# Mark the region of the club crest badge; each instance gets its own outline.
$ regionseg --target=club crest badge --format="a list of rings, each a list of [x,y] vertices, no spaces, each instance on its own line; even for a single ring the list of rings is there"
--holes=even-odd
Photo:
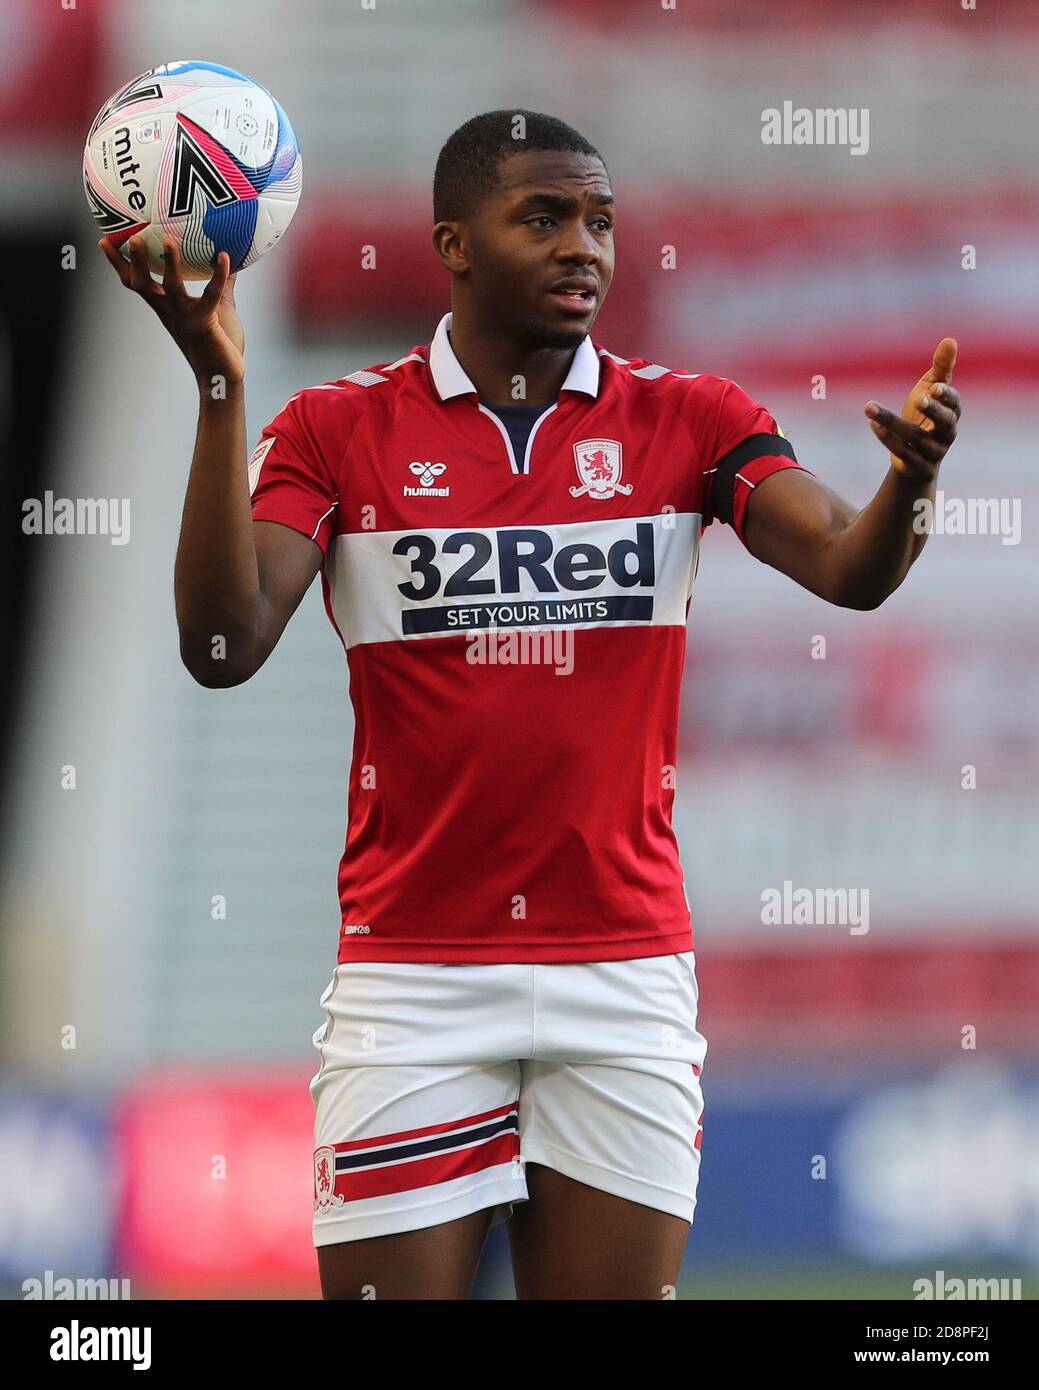
[[[622,465],[622,448],[620,442],[604,439],[592,439],[578,442],[574,446],[575,465],[581,485],[569,487],[571,496],[578,497],[584,495],[596,500],[605,500],[611,498],[618,492],[626,496],[632,492],[632,485],[621,483]]]
[[[276,440],[276,436],[272,436],[264,440],[261,440],[254,450],[250,458],[248,468],[248,476],[250,496],[254,493],[259,480],[260,472],[267,455]]]
[[[345,1202],[345,1197],[334,1192],[335,1178],[335,1151],[333,1146],[325,1145],[317,1149],[314,1154],[314,1176],[315,1180],[314,1211],[323,1213],[335,1206],[342,1206]]]

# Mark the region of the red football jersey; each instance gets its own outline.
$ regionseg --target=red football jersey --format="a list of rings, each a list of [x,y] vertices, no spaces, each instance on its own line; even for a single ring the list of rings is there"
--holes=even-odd
[[[346,651],[355,724],[346,845],[339,872],[342,929],[339,959],[455,963],[604,961],[692,950],[689,908],[672,820],[679,704],[687,618],[702,529],[716,517],[730,522],[742,540],[746,501],[755,484],[779,469],[801,466],[772,416],[731,380],[619,357],[584,338],[559,395],[532,427],[523,459],[515,457],[507,428],[484,404],[453,353],[446,314],[427,348],[297,393],[265,429],[249,463],[253,517],[293,527],[320,545],[325,606]]]

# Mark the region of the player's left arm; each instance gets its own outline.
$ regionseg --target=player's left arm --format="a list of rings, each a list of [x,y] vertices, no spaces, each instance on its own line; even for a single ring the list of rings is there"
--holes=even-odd
[[[745,542],[752,554],[826,600],[841,606],[859,609],[877,608],[901,583],[926,542],[926,531],[914,529],[920,498],[934,499],[939,465],[955,439],[961,408],[959,393],[950,385],[958,347],[952,338],[942,338],[934,353],[932,366],[909,392],[900,417],[871,401],[864,408],[876,436],[890,451],[890,469],[872,501],[858,511],[807,472],[789,467],[760,481],[748,501],[744,525]]]

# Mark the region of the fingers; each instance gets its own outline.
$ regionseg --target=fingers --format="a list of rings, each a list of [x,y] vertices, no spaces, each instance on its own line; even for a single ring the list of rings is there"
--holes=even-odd
[[[914,473],[927,478],[932,477],[944,456],[944,448],[937,450],[937,455],[926,448],[926,442],[909,441],[891,431],[883,430],[876,430],[876,436],[894,459],[899,459],[905,463],[910,464],[911,468],[899,468],[899,473]]]
[[[921,431],[919,440],[908,440],[891,430],[872,422],[877,436],[892,457],[892,465],[901,473],[928,478],[932,477],[948,446],[928,444],[928,436]]]
[[[940,383],[929,388],[929,395],[945,404],[953,413],[957,421],[960,417],[962,409],[960,393],[949,384]]]
[[[870,422],[876,436],[895,456],[931,469],[943,459],[952,440],[943,433],[940,437],[878,405],[871,401],[865,411],[872,417]]]
[[[98,242],[106,256],[118,273],[123,286],[136,292],[156,309],[161,308],[165,296],[162,288],[153,280],[147,261],[147,254],[142,236],[136,235],[126,243],[130,258],[129,262],[106,236]]]
[[[143,237],[136,235],[128,239],[127,246],[130,253],[130,265],[131,269],[130,288],[147,299],[151,299],[162,292],[153,279],[148,265],[147,254]]]
[[[950,337],[941,339],[934,352],[932,366],[928,374],[932,380],[948,382],[951,378],[956,359],[958,346],[956,340]]]
[[[880,406],[872,401],[866,411],[871,417],[871,424],[878,437],[882,435],[890,436],[924,450],[931,449],[938,450],[939,444],[932,432],[925,431],[918,425]]]
[[[960,395],[950,383],[958,349],[955,338],[946,337],[940,340],[933,354],[933,365],[912,390],[904,406],[902,415],[897,415],[873,401],[866,402],[865,411],[875,435],[889,450],[892,465],[898,472],[922,478],[933,478],[948,449],[955,442],[961,411]]]
[[[911,455],[925,462],[930,468],[941,462],[949,445],[934,440],[933,436],[916,426],[908,425],[909,435],[905,434],[892,427],[883,426],[874,421],[872,426],[878,439],[896,456],[906,458]]]
[[[920,413],[926,416],[930,426],[930,432],[938,438],[950,443],[954,437],[960,412],[943,403],[939,396],[943,387],[931,387],[930,394],[917,398],[915,404]],[[921,427],[928,432],[928,423]]]
[[[130,268],[126,259],[106,236],[100,239],[98,243],[109,262],[115,269],[124,287],[130,288]]]
[[[148,264],[146,248],[142,236],[136,235],[129,239],[126,245],[130,257],[128,266],[122,256],[113,248],[104,247],[106,256],[115,264],[114,256],[124,263],[116,266],[123,285],[139,294],[162,317],[168,309],[164,288],[153,280]]]
[[[163,242],[163,252],[164,266],[162,284],[166,296],[175,304],[180,304],[187,295],[182,276],[180,249],[174,238],[164,235]]]
[[[223,295],[225,287],[230,283],[233,293],[233,282],[235,277],[230,275],[230,258],[227,252],[220,251],[217,257],[214,273],[200,298],[210,307],[216,307]]]
[[[165,235],[162,242],[164,263],[161,284],[154,279],[149,268],[144,240],[139,234],[126,241],[128,260],[107,236],[100,239],[98,245],[114,268],[124,286],[137,292],[157,310],[181,307],[204,300],[208,308],[215,308],[226,293],[232,304],[237,273],[230,273],[230,258],[227,252],[218,253],[214,272],[203,294],[197,297],[189,294],[184,281],[181,249],[173,236]]]

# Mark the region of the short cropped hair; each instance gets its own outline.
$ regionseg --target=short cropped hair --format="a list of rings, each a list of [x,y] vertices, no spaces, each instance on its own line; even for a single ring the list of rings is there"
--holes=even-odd
[[[570,151],[603,159],[595,147],[575,130],[561,120],[543,113],[521,109],[509,110],[502,109],[481,114],[470,119],[450,136],[439,153],[433,180],[433,222],[470,220],[486,197],[500,187],[500,164],[508,156],[529,150]]]

